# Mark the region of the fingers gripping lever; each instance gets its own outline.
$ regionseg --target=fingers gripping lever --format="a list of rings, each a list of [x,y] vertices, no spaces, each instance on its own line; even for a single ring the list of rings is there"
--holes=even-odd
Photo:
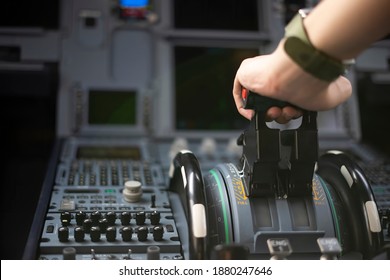
[[[292,106],[285,102],[279,101],[250,92],[243,94],[245,104],[244,108],[254,110],[255,114],[251,121],[248,129],[242,133],[237,141],[238,145],[243,145],[243,154],[241,158],[241,166],[244,173],[244,178],[246,193],[247,197],[254,197],[275,195],[278,197],[299,196],[312,195],[312,182],[315,164],[318,157],[318,141],[317,126],[316,122],[317,112],[307,111],[303,110],[302,122],[299,128],[294,129],[284,130],[269,128],[266,123],[266,113],[269,108],[274,106],[279,107]]]

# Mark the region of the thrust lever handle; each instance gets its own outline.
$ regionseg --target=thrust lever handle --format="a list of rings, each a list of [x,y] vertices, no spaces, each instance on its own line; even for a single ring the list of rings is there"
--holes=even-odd
[[[248,129],[242,133],[238,140],[238,144],[243,146],[243,155],[241,159],[247,196],[252,197],[275,195],[279,197],[311,195],[311,189],[315,163],[318,157],[318,138],[316,118],[318,112],[303,110],[302,123],[298,128],[294,129],[284,130],[269,128],[266,124],[265,116],[267,110],[271,107],[276,106],[281,108],[287,106],[293,106],[286,102],[273,99],[248,91],[243,91],[242,93],[245,104],[244,108],[255,110],[255,115],[251,121]]]

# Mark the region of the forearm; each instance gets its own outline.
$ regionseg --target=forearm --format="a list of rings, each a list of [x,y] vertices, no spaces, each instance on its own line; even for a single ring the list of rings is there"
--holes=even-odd
[[[331,109],[342,103],[350,97],[352,92],[352,85],[345,77],[341,76],[331,82],[325,81],[317,78],[309,72],[307,72],[286,53],[284,46],[286,39],[283,38],[274,52],[269,55],[260,56],[244,60],[237,72],[233,89],[233,94],[238,111],[250,120],[251,113],[244,109],[241,94],[242,87],[260,94],[289,102],[304,109],[318,111]],[[309,39],[315,48],[336,59],[343,60],[354,58],[373,43],[390,33],[390,0],[323,0],[304,20],[304,25],[308,35]],[[292,118],[282,113],[281,118],[287,120]],[[271,118],[279,118],[277,114]]]
[[[310,40],[314,46],[330,56],[341,60],[354,58],[361,52],[375,42],[390,33],[390,0],[323,0],[317,6],[307,17],[304,21],[304,25]]]

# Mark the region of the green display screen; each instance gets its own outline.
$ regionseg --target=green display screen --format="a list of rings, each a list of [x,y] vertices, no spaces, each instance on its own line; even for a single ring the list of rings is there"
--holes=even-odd
[[[176,128],[182,130],[232,130],[241,129],[247,125],[247,120],[238,113],[233,99],[232,92],[233,83],[236,72],[241,63],[245,58],[257,56],[260,53],[258,49],[221,48],[199,47],[175,46],[175,82],[176,104],[175,108],[176,114]]]
[[[89,93],[89,100],[88,123],[96,125],[136,125],[136,95],[135,91],[122,91],[100,90],[91,90]]]

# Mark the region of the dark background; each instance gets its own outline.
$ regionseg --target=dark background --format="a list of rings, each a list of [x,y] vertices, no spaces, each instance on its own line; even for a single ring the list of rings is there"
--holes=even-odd
[[[0,70],[0,111],[1,129],[0,133],[1,141],[0,148],[1,164],[0,168],[1,204],[1,259],[21,259],[32,222],[51,151],[55,139],[56,105],[56,98],[58,83],[58,63],[45,63],[42,70],[36,71],[22,71]],[[30,1],[22,0],[20,1],[1,1],[0,8],[0,28],[17,27],[40,28],[47,30],[59,30],[59,0],[50,0]],[[0,63],[16,63],[22,60],[20,47],[11,45],[0,45]]]

